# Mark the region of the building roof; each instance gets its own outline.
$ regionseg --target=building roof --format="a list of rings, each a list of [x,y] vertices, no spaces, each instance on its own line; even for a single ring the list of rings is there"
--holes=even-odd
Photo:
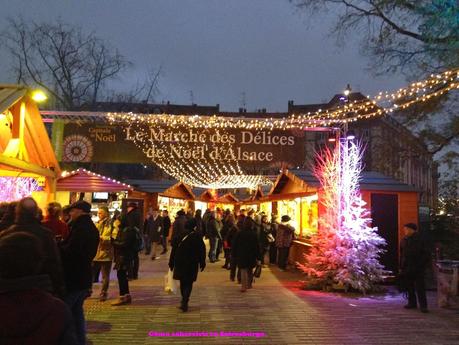
[[[296,105],[293,101],[288,101],[288,114],[305,114],[309,112],[316,112],[320,109],[325,110],[323,109],[328,109],[335,108],[342,105],[343,99],[346,99],[347,102],[354,102],[371,101],[368,97],[359,92],[349,93],[348,97],[341,94],[336,94],[332,97],[330,101],[326,103],[312,104],[300,104]]]
[[[104,176],[98,174],[82,168],[80,168],[65,175],[57,180],[57,191],[86,192],[116,192],[132,190],[131,186],[111,178]]]
[[[77,110],[85,112],[87,111],[100,112],[129,112],[145,114],[164,114],[187,115],[212,115],[220,113],[219,104],[213,106],[201,106],[196,104],[186,105],[171,104],[170,102],[157,104],[145,103],[121,102],[98,102],[94,104],[83,105]]]

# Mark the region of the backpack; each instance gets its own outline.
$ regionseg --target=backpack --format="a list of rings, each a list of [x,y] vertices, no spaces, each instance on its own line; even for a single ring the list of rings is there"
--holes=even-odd
[[[137,252],[139,252],[143,250],[145,246],[145,244],[143,236],[141,232],[138,228],[134,226],[133,229],[135,233],[135,245],[134,250]]]

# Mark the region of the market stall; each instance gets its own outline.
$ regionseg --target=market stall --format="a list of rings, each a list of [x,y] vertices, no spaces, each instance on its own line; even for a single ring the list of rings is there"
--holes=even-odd
[[[200,209],[203,215],[207,209],[214,209],[215,207],[215,203],[217,199],[218,198],[215,190],[207,189],[208,190],[204,190],[198,197],[197,196],[194,202],[195,210],[196,210]]]
[[[372,225],[378,228],[378,234],[387,241],[386,251],[381,257],[381,261],[386,268],[395,272],[398,268],[399,256],[399,245],[403,235],[403,225],[410,222],[418,224],[418,193],[415,188],[378,173],[374,172],[364,172],[360,182],[361,194],[372,219]],[[304,262],[303,254],[308,250],[308,238],[320,230],[320,218],[324,211],[324,207],[321,203],[322,192],[318,181],[314,175],[308,171],[297,170],[293,173],[286,170],[280,174],[266,199],[271,200],[276,206],[277,214],[281,216],[287,213],[292,219],[291,224],[295,227],[298,238],[294,243],[290,255],[290,262]]]
[[[57,180],[57,187],[56,200],[63,205],[69,204],[78,200],[84,200],[88,202],[92,205],[92,209],[94,220],[96,220],[97,210],[100,205],[108,205],[110,213],[116,210],[121,210],[122,201],[128,197],[128,192],[133,190],[131,186],[106,176],[101,175],[82,168],[69,172],[63,172],[62,177]]]
[[[252,209],[256,211],[265,213],[270,219],[273,213],[272,201],[266,201],[265,194],[259,185],[255,192],[250,197],[245,200],[241,201],[240,207],[247,210]]]
[[[216,208],[219,208],[224,211],[225,210],[229,209],[230,211],[234,211],[236,206],[239,202],[239,200],[231,193],[227,193],[217,198],[215,205]]]
[[[0,85],[0,201],[15,201],[27,196],[33,196],[41,208],[55,197],[56,179],[60,173],[60,168],[53,150],[36,103],[32,98],[32,90],[23,86],[13,85]]]
[[[183,209],[186,212],[190,211],[194,211],[194,202],[195,196],[189,186],[182,182],[178,182],[164,191],[158,195],[158,205],[160,209],[167,209],[171,218],[175,216],[178,211]]]

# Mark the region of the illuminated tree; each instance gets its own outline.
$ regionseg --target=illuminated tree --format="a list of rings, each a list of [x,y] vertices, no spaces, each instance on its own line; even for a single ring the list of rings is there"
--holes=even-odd
[[[371,226],[371,221],[358,187],[362,166],[362,149],[360,144],[351,141],[343,140],[332,150],[326,148],[322,155],[318,155],[318,162],[314,173],[320,181],[323,192],[321,199],[325,210],[319,221],[321,225],[317,235],[312,238],[312,248],[309,254],[305,254],[306,264],[297,264],[308,276],[312,284],[324,288],[337,284],[343,286],[346,290],[350,288],[364,292],[374,288],[374,284],[381,280],[383,268],[379,261],[379,257],[382,251],[381,247],[385,244],[385,240],[377,234],[377,228]]]

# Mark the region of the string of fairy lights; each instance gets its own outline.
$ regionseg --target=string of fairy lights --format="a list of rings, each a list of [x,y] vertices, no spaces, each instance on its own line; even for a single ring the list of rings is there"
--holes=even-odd
[[[265,185],[273,183],[268,179],[261,175],[248,175],[244,173],[236,159],[224,161],[212,160],[202,152],[201,160],[180,157],[178,153],[193,149],[190,145],[185,145],[178,142],[173,142],[175,154],[172,154],[170,146],[165,142],[157,141],[153,143],[151,139],[145,140],[149,127],[141,126],[135,123],[130,125],[129,129],[141,134],[132,138],[133,143],[147,155],[154,145],[156,152],[169,152],[167,154],[151,157],[153,162],[169,175],[187,184],[198,187],[207,188],[255,188],[259,185]],[[221,132],[225,129],[220,129],[215,133],[219,135],[227,134]],[[224,145],[229,148],[229,144]]]
[[[252,119],[237,117],[208,116],[194,115],[148,114],[122,113],[106,113],[110,122],[139,123],[153,125],[163,125],[174,127],[182,125],[191,128],[229,128],[270,130],[279,129],[283,130],[292,129],[303,129],[321,127],[326,127],[378,116],[407,108],[415,103],[424,102],[441,95],[451,90],[459,88],[459,68],[433,75],[428,79],[412,83],[407,88],[402,88],[392,93],[382,92],[375,96],[362,100],[351,101],[333,108],[321,109],[303,114],[293,114],[284,118],[262,118]]]
[[[117,113],[106,113],[110,123],[122,124],[144,134],[133,138],[133,143],[146,154],[153,147],[166,152],[170,143],[164,143],[153,141],[146,131],[150,128],[168,128],[172,130],[179,128],[220,131],[225,134],[228,129],[263,130],[302,130],[323,127],[335,127],[345,123],[381,116],[399,110],[405,109],[415,104],[427,101],[459,87],[459,68],[432,75],[427,79],[415,82],[394,92],[381,92],[373,97],[369,96],[362,100],[348,101],[333,108],[321,109],[303,114],[293,114],[284,118],[248,118],[234,117],[190,115]],[[179,155],[166,154],[152,157],[152,161],[168,174],[181,181],[190,185],[208,188],[249,188],[254,189],[259,185],[272,183],[261,175],[249,175],[245,174],[237,159],[222,160],[212,159],[204,155],[201,159],[194,159],[184,158]],[[173,143],[178,153],[191,149],[193,145],[177,142]],[[231,144],[222,144],[230,148]]]

